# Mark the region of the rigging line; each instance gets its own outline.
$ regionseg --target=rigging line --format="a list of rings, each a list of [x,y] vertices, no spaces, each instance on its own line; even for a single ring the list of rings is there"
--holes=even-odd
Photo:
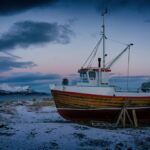
[[[86,60],[82,66],[83,67],[84,67],[92,56],[95,50],[101,42],[102,38],[97,42],[97,43],[93,50],[90,54],[88,58]]]
[[[88,65],[88,67],[91,67],[93,61],[97,53],[98,49],[99,44],[98,46],[97,44],[97,48],[96,46],[95,51],[92,58],[91,59]]]
[[[97,54],[98,49],[100,42],[99,40],[99,43],[96,45],[95,50],[91,59],[88,65],[89,68],[91,66],[96,54]]]
[[[92,67],[91,66],[97,53],[99,45],[100,45],[102,38],[101,41],[100,39],[98,43],[95,47],[95,52],[94,52],[92,57],[88,65],[88,67]]]
[[[101,40],[101,38],[96,45],[88,58],[85,62],[83,66],[83,68],[92,56],[97,48]]]
[[[127,90],[129,90],[129,75],[130,71],[129,73],[130,69],[129,66],[130,68],[130,47],[129,45],[128,52],[128,63],[127,76]]]
[[[128,44],[121,42],[120,41],[109,38],[107,38],[107,39],[116,43],[118,43],[122,45],[128,45]]]
[[[86,60],[82,66],[83,67],[84,67],[94,52],[95,51],[95,47],[92,52],[91,52],[89,56]],[[98,40],[98,42],[99,42],[99,41]]]

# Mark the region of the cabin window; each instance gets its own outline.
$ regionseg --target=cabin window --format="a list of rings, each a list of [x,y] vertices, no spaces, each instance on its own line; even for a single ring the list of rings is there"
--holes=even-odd
[[[94,71],[90,71],[89,74],[90,81],[91,80],[95,80],[96,77],[96,73]]]
[[[81,71],[80,76],[83,81],[87,81],[87,73],[86,72],[82,72]]]

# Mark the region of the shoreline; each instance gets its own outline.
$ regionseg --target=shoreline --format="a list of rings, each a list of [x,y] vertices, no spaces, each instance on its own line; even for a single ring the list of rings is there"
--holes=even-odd
[[[58,114],[53,100],[47,99],[40,101],[39,100],[33,101],[29,100],[29,101],[4,102],[0,104],[0,149],[6,150],[19,149],[26,150],[26,149],[30,150],[60,149],[64,150],[69,149],[97,149],[95,150],[104,149],[129,149],[134,150],[141,149],[148,149],[150,146],[150,127],[132,128],[109,128],[99,127],[99,128],[88,126],[83,124],[79,124],[68,121],[64,119]]]

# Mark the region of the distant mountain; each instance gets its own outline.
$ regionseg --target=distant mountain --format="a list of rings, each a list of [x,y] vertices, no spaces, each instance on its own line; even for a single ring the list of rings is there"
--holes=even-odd
[[[0,90],[4,91],[15,92],[28,91],[32,91],[32,88],[29,86],[12,86],[8,84],[4,83],[5,84],[0,84]]]
[[[21,86],[23,87],[19,86],[10,86],[7,84],[1,84],[0,87],[0,95],[12,95],[16,94],[31,95],[49,95],[47,93],[43,92],[38,92],[34,90],[29,86]]]
[[[18,95],[16,94],[21,95],[47,95],[49,94],[44,92],[30,91],[18,91],[14,92],[2,90],[0,90],[0,95]]]

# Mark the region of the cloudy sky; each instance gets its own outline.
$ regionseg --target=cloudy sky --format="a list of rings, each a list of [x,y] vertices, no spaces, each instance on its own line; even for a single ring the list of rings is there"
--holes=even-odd
[[[81,67],[88,56],[93,49],[100,37],[102,20],[101,15],[102,10],[106,8],[108,9],[108,13],[106,17],[106,33],[107,39],[106,44],[107,62],[112,59],[122,50],[126,47],[126,44],[132,43],[135,45],[131,48],[130,65],[130,74],[137,76],[150,76],[150,71],[149,67],[150,61],[150,0],[78,0],[29,0],[31,1],[23,0],[0,0],[1,3],[0,8],[0,83],[2,84],[6,83],[10,85],[17,86],[31,85],[34,89],[43,91],[48,89],[48,83],[57,83],[65,76],[74,76],[79,68]],[[128,57],[127,52],[117,63],[112,66],[112,72],[118,75],[127,75],[127,67]],[[101,54],[101,48],[100,50],[99,55]]]

